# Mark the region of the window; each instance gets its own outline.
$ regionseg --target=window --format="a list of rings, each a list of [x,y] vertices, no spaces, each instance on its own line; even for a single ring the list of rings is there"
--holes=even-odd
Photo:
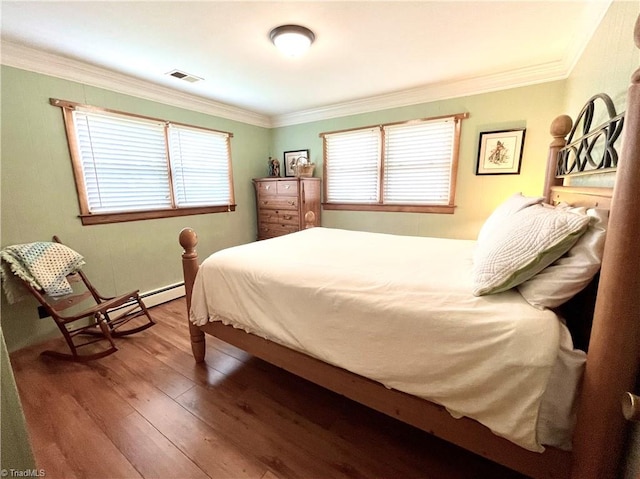
[[[132,115],[51,99],[53,105],[62,107],[66,126],[83,224],[96,224],[235,210],[230,153],[230,133],[173,123],[162,120]]]
[[[324,148],[325,209],[395,211],[453,213],[460,132],[460,121],[468,116],[466,113],[452,116],[383,125],[336,132],[322,133]]]

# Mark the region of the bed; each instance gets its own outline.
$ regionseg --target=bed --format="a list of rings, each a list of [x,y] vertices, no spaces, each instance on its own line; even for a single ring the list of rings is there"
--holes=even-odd
[[[180,234],[187,303],[193,321],[188,321],[195,361],[204,361],[206,332],[275,365],[534,478],[615,478],[626,429],[619,402],[625,392],[633,389],[639,369],[640,342],[640,194],[640,70],[629,88],[626,115],[617,115],[605,94],[592,97],[574,122],[565,115],[553,120],[544,195],[547,202],[608,211],[608,224],[599,278],[568,302],[553,310],[533,308],[516,288],[480,297],[468,293],[475,286],[464,273],[475,267],[480,242],[373,235],[318,227],[283,237],[224,250],[198,265],[196,233],[186,227]],[[616,168],[615,188],[565,186],[567,176],[582,175],[593,143],[606,145],[596,168]],[[577,383],[559,404],[544,407],[549,383]],[[603,104],[610,120],[597,126],[590,125]],[[540,432],[541,424],[560,424],[563,416],[568,423],[557,431]],[[276,278],[270,274],[285,256],[291,258]],[[512,317],[500,316],[495,303],[506,303]],[[433,375],[426,388],[415,377],[429,377],[437,368],[445,375]],[[543,409],[564,411],[558,416],[543,419]],[[402,375],[385,367],[403,360]],[[588,353],[567,346],[568,334]],[[420,289],[425,284],[448,288],[430,293]],[[342,267],[348,259],[360,260],[359,267]],[[340,250],[324,248],[336,242],[344,246]],[[620,136],[622,148],[619,154],[613,145]],[[362,329],[367,325],[365,337],[351,334]],[[636,26],[636,45],[640,46],[640,27]],[[577,410],[574,429],[569,410]],[[448,319],[454,329],[438,326]],[[434,264],[435,271],[415,265]],[[525,362],[513,352],[524,351]],[[300,245],[306,245],[314,254],[307,254]],[[291,301],[275,301],[287,294]],[[431,304],[445,309],[432,312]],[[372,253],[378,260],[366,262]],[[478,402],[488,407],[473,409]],[[547,208],[535,203],[530,208]]]

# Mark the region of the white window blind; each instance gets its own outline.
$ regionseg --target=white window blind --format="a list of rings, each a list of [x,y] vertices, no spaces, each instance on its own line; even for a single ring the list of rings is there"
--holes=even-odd
[[[457,161],[457,148],[459,132],[458,122],[466,113],[449,117],[413,121],[400,124],[383,125],[348,131],[322,134],[325,150],[325,168],[326,204],[347,204],[377,207],[412,206],[453,207],[453,175]]]
[[[95,113],[77,110],[73,112],[78,148],[89,210],[93,213],[169,208],[171,204],[164,132],[164,125],[159,122],[132,119],[116,115]]]
[[[452,167],[455,126],[454,120],[422,122],[417,124],[384,126],[385,138],[384,202],[390,204],[422,204],[445,205],[449,204]]]
[[[211,205],[230,205],[231,199],[229,172],[229,151],[228,134],[199,130],[182,126],[171,125],[169,129],[169,139],[171,166],[176,203],[178,207]]]
[[[99,214],[215,206],[227,206],[233,204],[231,180],[229,133],[172,124],[166,121],[135,117],[123,114],[76,108],[72,112],[77,158],[80,166],[88,211],[82,213]]]
[[[325,138],[327,201],[331,202],[354,203],[370,203],[379,201],[380,137],[379,128],[370,128],[361,130],[345,132],[328,135]]]

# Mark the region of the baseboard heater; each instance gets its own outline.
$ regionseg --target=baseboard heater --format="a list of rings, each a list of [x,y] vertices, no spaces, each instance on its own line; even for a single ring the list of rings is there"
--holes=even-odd
[[[140,293],[140,296],[143,300],[146,307],[148,308],[159,305],[178,298],[185,296],[185,291],[184,282],[180,282],[160,288],[142,293]],[[131,306],[134,303],[126,303],[120,307],[114,310],[115,311]]]

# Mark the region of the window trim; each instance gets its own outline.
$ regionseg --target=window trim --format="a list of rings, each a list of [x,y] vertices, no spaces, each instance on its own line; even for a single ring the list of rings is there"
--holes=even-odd
[[[192,207],[136,211],[112,213],[84,214],[79,215],[83,225],[94,225],[143,220],[195,215],[199,214],[231,212],[236,210],[236,204],[229,204],[231,205]]]
[[[50,98],[50,104],[61,108],[65,126],[80,211],[79,217],[83,225],[89,225],[104,224],[192,215],[235,211],[236,207],[235,199],[230,140],[234,134],[230,132],[204,127],[126,112],[83,104],[75,102]],[[153,121],[201,130],[223,134],[227,136],[227,145],[229,153],[228,161],[230,189],[230,201],[228,205],[201,206],[163,208],[149,210],[106,213],[93,213],[89,211],[87,195],[80,159],[78,155],[78,141],[73,122],[73,112],[76,108],[91,112],[123,115],[128,117]],[[168,150],[167,131],[165,127],[165,147],[167,151],[167,166],[170,184],[171,203],[175,206],[172,175]]]
[[[380,153],[379,170],[379,194],[380,202],[374,203],[357,203],[323,202],[322,207],[326,210],[360,211],[395,212],[453,214],[456,207],[454,203],[458,169],[460,144],[461,126],[462,120],[469,118],[469,112],[455,114],[373,125],[352,128],[319,133],[319,135],[323,140],[323,188],[323,197],[327,199],[327,156],[325,136],[328,135],[368,129],[379,129],[382,148]],[[454,137],[452,151],[451,173],[449,191],[449,203],[445,205],[425,204],[382,204],[384,192],[385,142],[385,126],[410,125],[428,121],[446,120],[450,119],[454,121]]]

